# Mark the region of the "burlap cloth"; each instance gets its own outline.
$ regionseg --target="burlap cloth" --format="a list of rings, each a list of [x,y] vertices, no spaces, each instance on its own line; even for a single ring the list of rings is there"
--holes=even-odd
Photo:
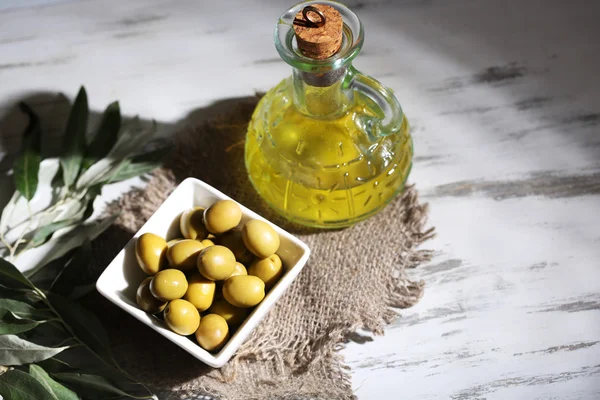
[[[433,229],[425,229],[427,205],[419,203],[415,187],[409,187],[381,213],[353,227],[335,231],[317,231],[290,225],[268,209],[248,182],[243,161],[243,141],[247,124],[256,103],[256,98],[240,102],[226,114],[184,131],[178,135],[174,152],[163,168],[155,172],[146,189],[129,193],[119,203],[122,213],[117,223],[95,243],[96,260],[105,266],[171,192],[180,181],[190,176],[201,179],[300,237],[313,250],[310,260],[295,282],[227,365],[221,369],[211,369],[110,304],[101,304],[101,317],[109,328],[115,352],[123,367],[156,390],[163,399],[200,399],[206,392],[224,400],[275,399],[354,399],[349,372],[338,352],[358,327],[382,335],[385,325],[398,316],[392,307],[407,308],[418,302],[423,293],[423,282],[414,282],[408,279],[404,269],[414,267],[431,256],[429,251],[417,250],[418,245],[433,235]]]

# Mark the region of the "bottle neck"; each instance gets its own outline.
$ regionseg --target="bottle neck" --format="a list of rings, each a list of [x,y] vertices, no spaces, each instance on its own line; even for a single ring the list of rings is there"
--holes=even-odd
[[[345,84],[345,80],[348,70],[346,66],[323,74],[312,73],[301,71],[295,68],[293,70],[293,88],[294,94],[293,98],[295,106],[299,111],[307,116],[315,118],[324,119],[336,118],[345,113],[351,105],[353,101],[353,92],[349,85]]]

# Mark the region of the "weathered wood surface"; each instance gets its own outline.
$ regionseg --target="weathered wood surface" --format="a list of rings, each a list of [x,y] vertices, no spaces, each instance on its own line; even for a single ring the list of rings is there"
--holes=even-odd
[[[366,44],[355,65],[394,89],[412,123],[416,153],[411,179],[431,204],[431,220],[439,235],[427,245],[436,251],[435,260],[410,274],[427,282],[426,297],[389,327],[384,337],[355,336],[344,352],[353,372],[353,384],[360,399],[441,398],[464,399],[600,399],[600,5],[598,1],[515,1],[372,0],[347,2],[365,22]],[[291,72],[274,51],[271,28],[289,1],[216,2],[149,0],[5,0],[0,6],[0,149],[11,154],[19,147],[16,127],[24,121],[7,115],[14,101],[38,93],[36,109],[51,113],[57,100],[46,94],[61,91],[72,97],[81,83],[86,83],[92,108],[98,111],[117,97],[125,113],[159,120],[166,130],[193,111],[220,100],[246,96],[269,88]],[[61,134],[57,126],[49,126],[53,138]]]

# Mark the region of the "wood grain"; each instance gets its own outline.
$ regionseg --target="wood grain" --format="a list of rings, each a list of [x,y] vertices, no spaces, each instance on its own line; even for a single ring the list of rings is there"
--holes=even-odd
[[[404,311],[381,338],[358,332],[343,352],[353,371],[353,383],[359,399],[600,399],[600,91],[600,54],[598,50],[600,3],[591,1],[529,0],[524,2],[416,0],[358,0],[345,2],[362,18],[366,33],[365,48],[354,64],[395,90],[412,125],[415,147],[415,163],[411,177],[431,206],[431,221],[439,234],[428,246],[436,251],[435,260],[410,274],[427,282],[426,296],[416,307]],[[71,99],[81,83],[86,83],[92,109],[98,111],[118,97],[125,114],[157,119],[165,129],[171,128],[196,110],[219,100],[246,96],[270,88],[291,72],[278,58],[272,42],[272,28],[277,18],[290,4],[281,1],[209,2],[186,0],[29,1],[10,1],[0,6],[0,150],[10,154],[19,148],[19,132],[25,120],[6,117],[15,101],[35,93],[65,92]],[[33,106],[49,113],[57,104],[46,96]],[[61,127],[51,125],[49,135],[58,139]]]

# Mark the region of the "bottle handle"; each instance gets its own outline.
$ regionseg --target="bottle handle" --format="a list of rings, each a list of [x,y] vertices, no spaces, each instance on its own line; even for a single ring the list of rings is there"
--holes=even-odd
[[[365,129],[375,137],[381,136],[385,136],[396,133],[400,130],[403,122],[404,116],[402,109],[399,102],[391,90],[384,86],[377,80],[367,75],[363,74],[352,66],[349,66],[347,78],[350,78],[349,83],[351,88],[364,94],[377,104],[383,114],[383,118],[371,117],[364,118]]]

